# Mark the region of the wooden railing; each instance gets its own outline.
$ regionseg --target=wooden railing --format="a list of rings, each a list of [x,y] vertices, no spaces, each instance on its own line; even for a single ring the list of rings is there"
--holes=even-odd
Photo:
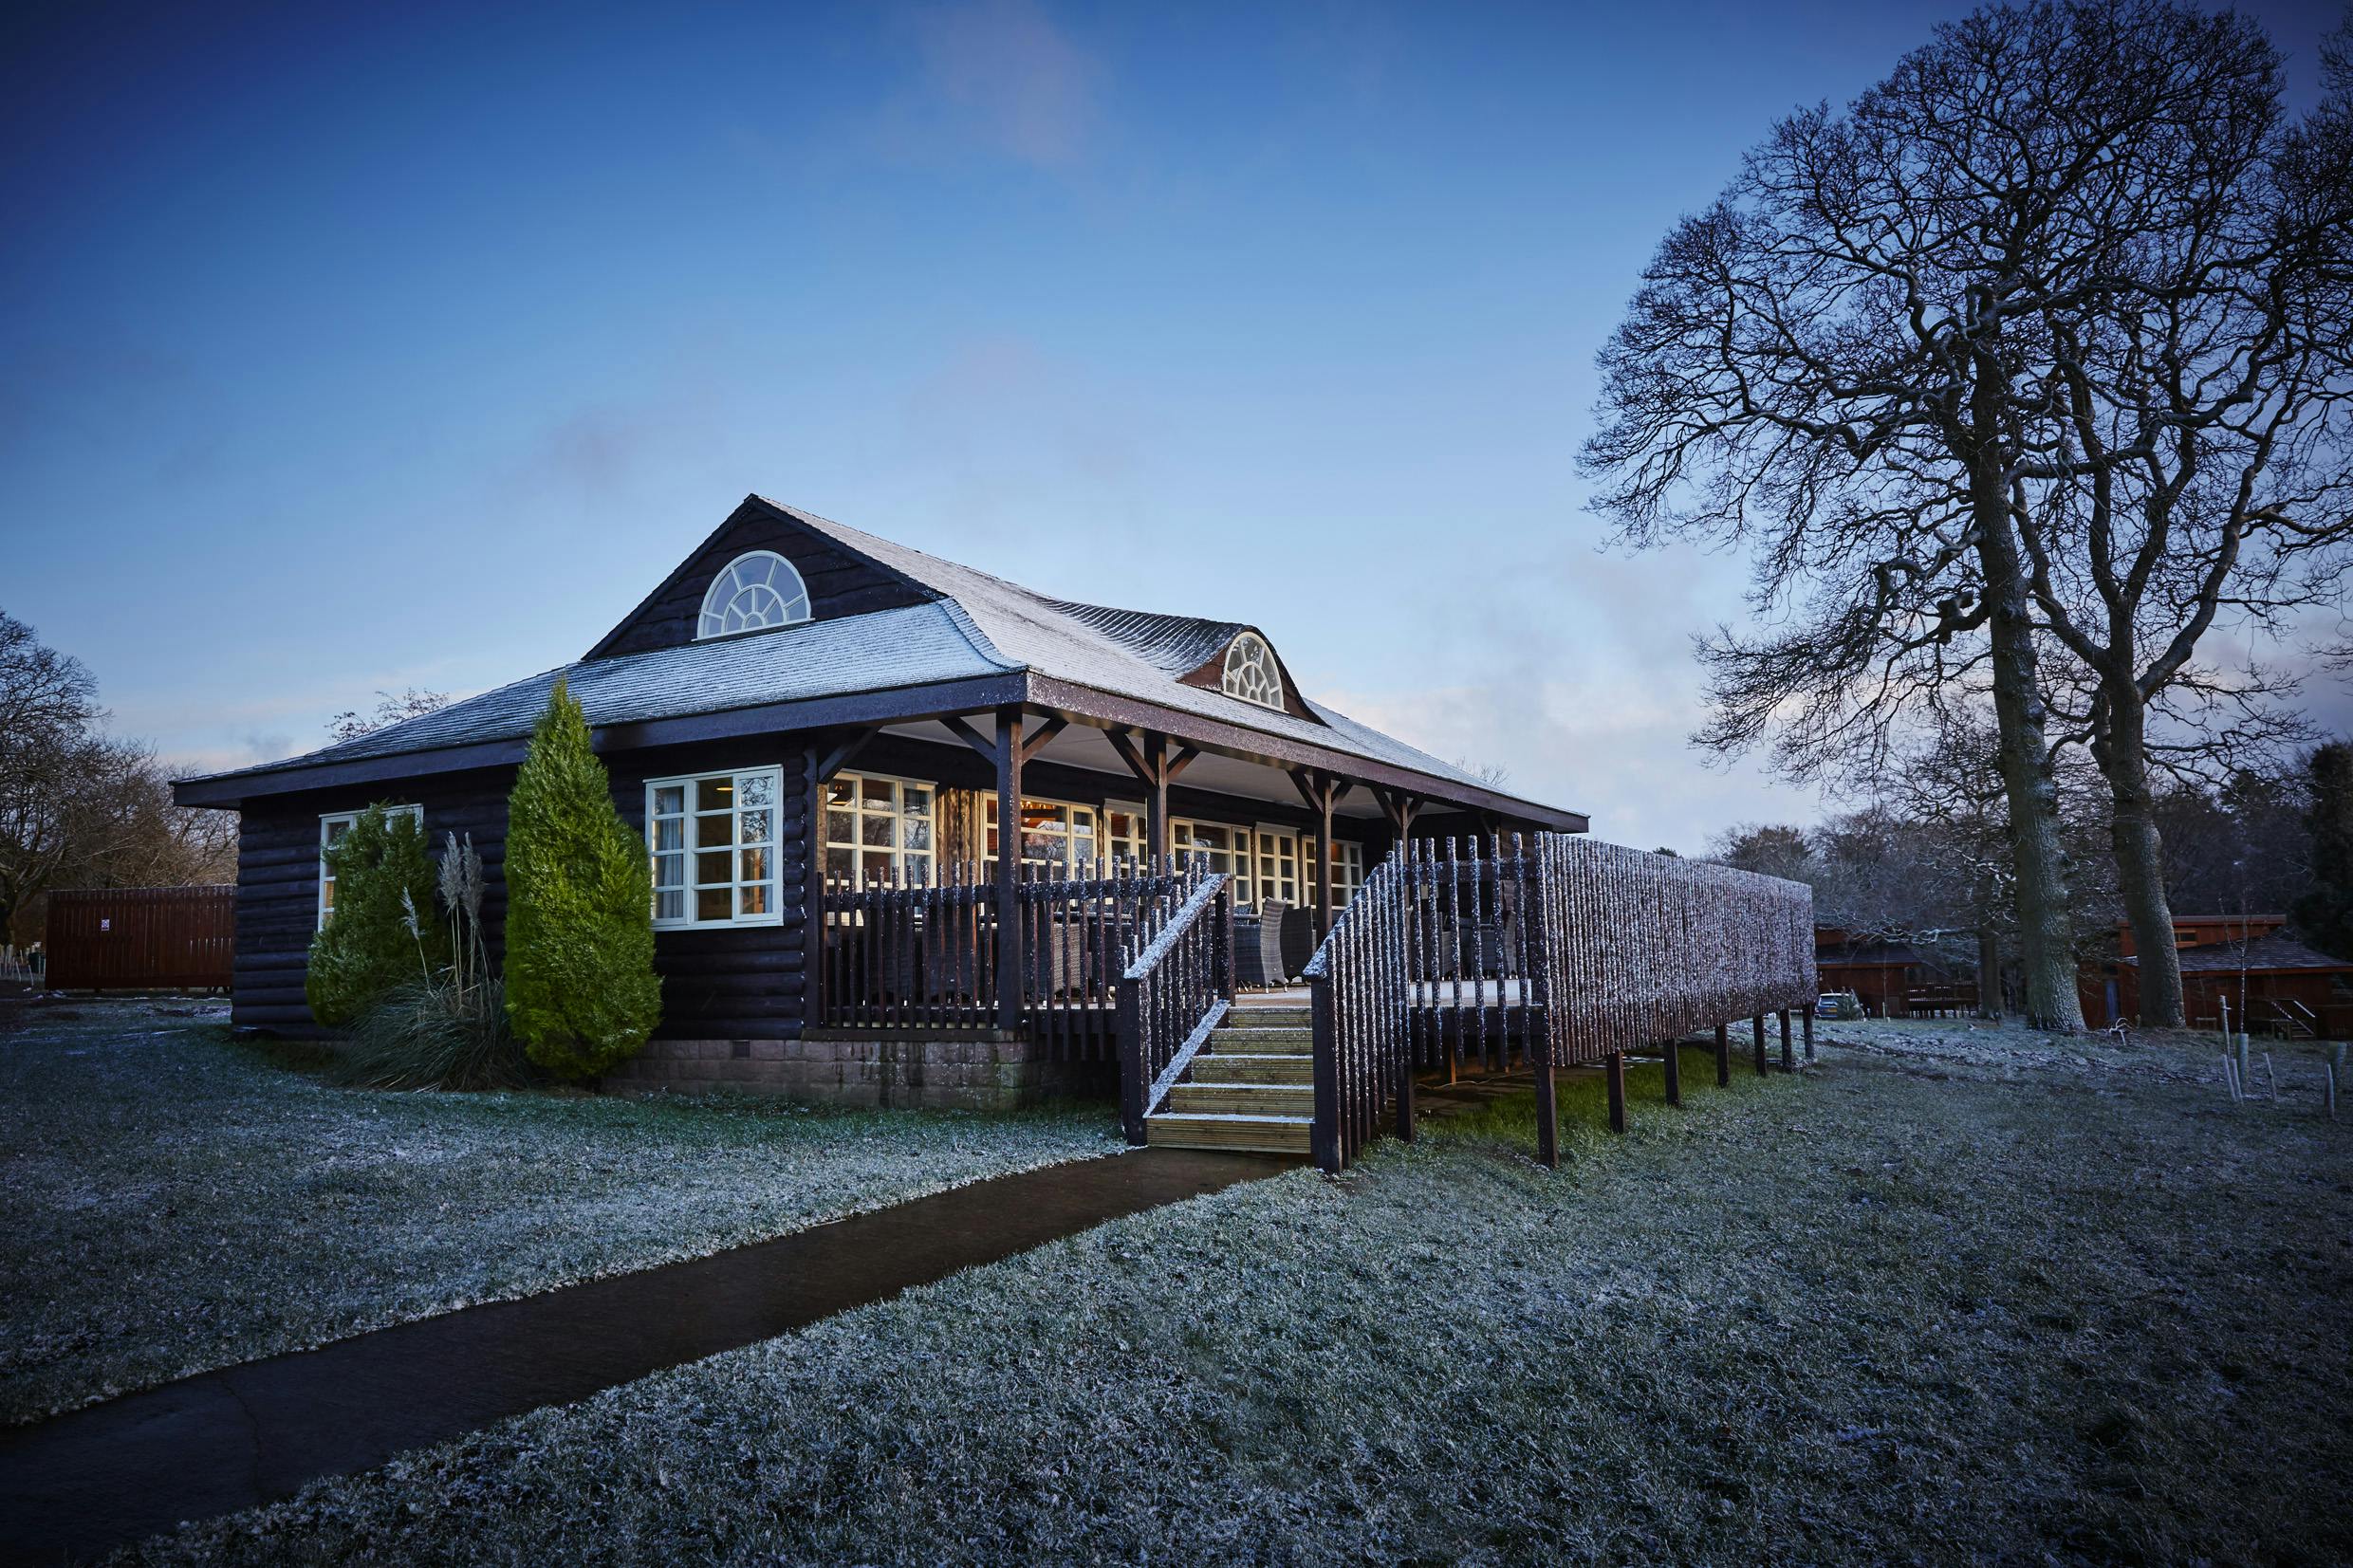
[[[1415,1057],[1429,1066],[1450,1052],[1459,1059],[1476,1058],[1487,1070],[1509,1068],[1511,1042],[1529,1040],[1541,1014],[1543,939],[1542,902],[1535,890],[1535,865],[1522,835],[1476,839],[1410,840],[1402,849],[1407,970],[1414,986]]]
[[[1120,979],[1117,1012],[1123,1130],[1131,1145],[1144,1143],[1147,1116],[1156,1110],[1229,1009],[1233,992],[1233,913],[1231,877],[1225,873],[1185,872],[1180,886],[1158,897],[1139,921]]]
[[[943,864],[938,882],[913,882],[903,873],[861,884],[830,880],[824,892],[824,939],[815,1019],[824,1026],[907,1031],[967,1030],[991,1027],[999,1017],[997,890],[988,869],[965,863]],[[1142,913],[1154,901],[1191,884],[1187,875],[1133,861],[1100,861],[1087,876],[1062,876],[1056,868],[1024,864],[1016,884],[1013,914],[1023,951],[1021,1008],[1024,1024],[1057,1055],[1075,1060],[1109,1056],[1120,971]]]
[[[1314,1085],[1310,1151],[1319,1168],[1340,1171],[1375,1134],[1382,1109],[1411,1079],[1412,938],[1430,934],[1413,915],[1414,890],[1407,856],[1398,851],[1374,869],[1338,918],[1304,971],[1309,989]],[[1398,1102],[1410,1117],[1410,1093]]]
[[[1786,1061],[1788,1010],[1810,1007],[1815,994],[1811,891],[1806,885],[1565,835],[1538,834],[1531,844],[1515,836],[1507,854],[1502,839],[1407,843],[1372,873],[1307,967],[1314,1034],[1315,1107],[1311,1147],[1320,1167],[1336,1171],[1356,1156],[1393,1108],[1399,1134],[1411,1137],[1415,1068],[1474,1049],[1488,1067],[1507,1066],[1515,1042],[1536,1075],[1540,1156],[1551,1164],[1558,1152],[1551,1074],[1557,1066],[1610,1065],[1614,1120],[1622,1116],[1622,1058],[1712,1026],[1719,1033],[1734,1019],[1752,1019],[1761,1064],[1765,1014],[1782,1012]]]

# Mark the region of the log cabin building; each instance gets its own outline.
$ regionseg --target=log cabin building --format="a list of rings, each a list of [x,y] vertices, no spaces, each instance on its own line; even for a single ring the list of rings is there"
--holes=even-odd
[[[363,807],[381,802],[416,812],[430,839],[470,834],[489,871],[486,927],[501,926],[506,800],[530,731],[559,679],[583,705],[621,815],[647,838],[664,1017],[656,1039],[621,1077],[645,1086],[731,1085],[866,1102],[993,1104],[1104,1080],[1113,1061],[1109,1014],[1128,882],[1191,864],[1221,873],[1263,981],[1298,972],[1274,937],[1320,930],[1400,838],[1584,831],[1584,815],[1514,796],[1318,703],[1302,692],[1266,633],[1246,623],[1065,601],[752,495],[578,661],[307,755],[177,783],[179,802],[241,812],[232,1010],[235,1024],[291,1033],[314,1028],[303,996],[308,945],[334,902],[320,851]]]
[[[2353,965],[2323,954],[2286,933],[2287,916],[2276,914],[2225,915],[2176,915],[2175,937],[2182,974],[2184,1016],[2190,1027],[2218,1029],[2227,1008],[2233,1029],[2290,1039],[2353,1039]],[[2130,922],[2119,922],[2116,959],[2084,968],[2080,987],[2086,1019],[2095,1027],[2140,1018],[2140,958]]]

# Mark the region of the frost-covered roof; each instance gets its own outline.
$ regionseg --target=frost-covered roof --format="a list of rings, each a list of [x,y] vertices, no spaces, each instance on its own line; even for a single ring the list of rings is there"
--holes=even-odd
[[[1022,672],[1377,762],[1494,796],[1500,793],[1462,769],[1307,699],[1311,718],[1271,710],[1175,677],[1201,667],[1247,626],[1239,622],[1120,609],[1051,599],[1003,580],[765,498],[751,499],[906,578],[936,599],[930,602],[814,620],[739,636],[581,660],[301,757],[208,777],[231,778],[527,737],[557,679],[566,680],[591,726],[599,728]]]
[[[865,691],[879,691],[1007,673],[1014,668],[976,647],[967,621],[945,603],[928,603],[852,617],[803,622],[749,636],[660,648],[565,665],[294,759],[212,777],[324,765],[528,737],[558,679],[565,680],[590,726],[600,728]]]
[[[1214,690],[1179,683],[1173,673],[1196,667],[1243,625],[1121,610],[1049,599],[1017,584],[762,497],[764,503],[943,596],[967,617],[985,646],[1014,665],[1056,679],[1370,758],[1483,790],[1490,787],[1462,769],[1306,698],[1314,720],[1272,710]],[[1210,628],[1223,628],[1225,636],[1214,644],[1203,643]],[[1174,661],[1198,645],[1206,651],[1179,666]]]
[[[2292,938],[2272,933],[2246,942],[2225,942],[2178,949],[2179,965],[2184,973],[2303,969],[2328,970],[2349,968],[2353,966],[2320,952]],[[2138,966],[2138,955],[2125,955],[2120,962]]]

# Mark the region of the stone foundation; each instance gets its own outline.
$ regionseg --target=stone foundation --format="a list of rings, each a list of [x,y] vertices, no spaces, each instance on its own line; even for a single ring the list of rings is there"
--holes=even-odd
[[[1045,1061],[1043,1048],[1020,1036],[994,1030],[885,1036],[875,1031],[818,1030],[790,1040],[653,1040],[633,1059],[604,1075],[605,1088],[621,1093],[698,1093],[717,1091],[775,1095],[802,1101],[856,1105],[990,1110],[1007,1109],[1062,1096],[1108,1093],[1116,1090],[1116,1068],[1111,1063],[1066,1063]]]

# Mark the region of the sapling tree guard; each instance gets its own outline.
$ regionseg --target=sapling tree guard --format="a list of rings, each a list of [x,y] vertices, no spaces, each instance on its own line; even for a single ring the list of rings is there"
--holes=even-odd
[[[2058,734],[2042,668],[2049,603],[2072,573],[2092,573],[2083,495],[2158,446],[2184,415],[2166,397],[2148,402],[2158,423],[2091,452],[2075,415],[2083,384],[2116,373],[2134,330],[2159,341],[2151,279],[2183,272],[2176,252],[2210,244],[2200,215],[2218,203],[2251,232],[2266,214],[2301,231],[2279,254],[2326,255],[2307,206],[2325,201],[2315,146],[2337,132],[2285,128],[2277,112],[2276,61],[2251,22],[2168,3],[2108,3],[1986,9],[1949,26],[1841,113],[1820,105],[1785,118],[1715,202],[1669,232],[1602,361],[1601,426],[1584,452],[1600,512],[1636,547],[1682,537],[1751,548],[1759,631],[1722,630],[1702,647],[1715,710],[1702,741],[1733,751],[1770,739],[1779,764],[1798,778],[1879,766],[1925,706],[1981,692],[1993,715],[2029,1022],[2080,1028],[2066,855],[2051,758]],[[2264,312],[2240,303],[2214,330],[2242,333]],[[2260,260],[2230,241],[2242,294]],[[2243,176],[2204,164],[2228,153],[2251,172]],[[2066,525],[2032,516],[2066,496]]]

